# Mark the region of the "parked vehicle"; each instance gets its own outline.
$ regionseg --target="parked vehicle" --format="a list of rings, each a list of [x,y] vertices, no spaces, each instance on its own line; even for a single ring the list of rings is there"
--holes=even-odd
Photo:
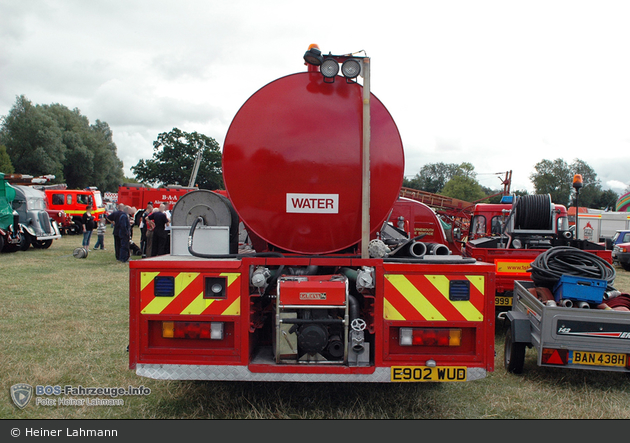
[[[410,211],[390,223],[404,176],[404,154],[401,138],[391,115],[379,100],[355,80],[360,71],[368,78],[368,58],[327,55],[326,69],[320,69],[321,50],[312,46],[305,56],[308,70],[278,78],[260,89],[244,103],[230,125],[223,148],[222,165],[227,196],[207,190],[193,190],[180,197],[172,209],[170,254],[130,261],[129,314],[129,366],[138,376],[174,380],[201,380],[325,382],[463,382],[485,378],[494,368],[494,265],[456,254],[429,254],[429,244],[418,245],[430,228],[442,239],[441,225],[434,212],[430,226],[416,227]],[[239,252],[239,226],[241,221],[252,239],[253,250]],[[360,154],[369,134],[370,154],[364,164]],[[333,68],[345,63],[340,72],[349,77],[335,76]],[[361,124],[369,109],[371,126]]]
[[[66,189],[66,185],[54,185],[50,186],[42,187],[45,191],[49,204],[49,208],[54,211],[62,211],[72,219],[71,224],[64,223],[63,226],[64,231],[70,234],[80,234],[83,232],[81,216],[86,212],[87,205],[92,205],[92,213],[97,220],[101,214],[105,214],[105,206],[99,190],[95,187],[91,187],[80,190],[76,190]]]
[[[529,271],[531,262],[542,253],[555,246],[571,246],[591,252],[612,263],[611,252],[602,245],[585,240],[577,240],[572,237],[567,221],[567,211],[565,206],[552,203],[550,195],[507,196],[500,204],[476,204],[468,233],[469,240],[464,247],[463,255],[474,258],[479,261],[494,263],[496,267],[496,290],[495,305],[497,312],[509,310],[513,302],[514,281],[531,279]]]
[[[577,278],[573,281],[569,280],[561,284],[566,286],[561,297],[554,297],[553,302],[545,301],[538,296],[534,282],[530,281],[516,281],[514,289],[514,302],[511,310],[502,314],[508,323],[505,340],[504,364],[507,371],[515,373],[522,373],[524,369],[526,350],[533,348],[536,352],[536,362],[538,366],[572,369],[579,369],[622,372],[630,375],[630,310],[597,309],[597,304],[606,303],[608,297],[614,296],[600,280]],[[588,304],[589,300],[592,308],[577,307],[579,302]],[[563,305],[562,300],[574,301]]]
[[[21,247],[22,250],[26,250],[31,245],[35,248],[49,248],[54,240],[62,237],[57,222],[49,217],[47,210],[47,205],[46,196],[44,192],[30,186],[18,185],[10,185],[15,191],[15,197],[12,203],[13,209],[18,213],[20,225],[24,234],[25,240]]]
[[[19,222],[19,214],[13,208],[12,204],[16,194],[15,190],[8,182],[4,180],[4,174],[0,173],[0,251],[5,252],[14,252],[20,249],[28,248],[22,228]]]
[[[612,257],[613,263],[619,265],[626,271],[630,271],[630,230],[621,230],[616,232],[610,241],[610,245],[612,246]]]

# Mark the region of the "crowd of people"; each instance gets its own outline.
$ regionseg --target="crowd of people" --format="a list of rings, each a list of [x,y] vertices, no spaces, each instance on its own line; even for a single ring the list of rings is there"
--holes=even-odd
[[[92,207],[88,206],[82,217],[83,233],[82,247],[88,249],[93,231],[96,229],[98,238],[93,250],[104,250],[104,239],[106,231],[106,218],[113,226],[115,257],[118,262],[125,263],[129,261],[132,251],[143,258],[167,254],[170,250],[169,238],[170,224],[170,214],[164,203],[154,207],[153,202],[149,202],[146,208],[139,215],[136,208],[123,204],[119,204],[116,209],[106,217],[101,215],[97,221],[92,214]],[[140,246],[136,245],[133,241],[133,228],[137,225],[140,230]]]

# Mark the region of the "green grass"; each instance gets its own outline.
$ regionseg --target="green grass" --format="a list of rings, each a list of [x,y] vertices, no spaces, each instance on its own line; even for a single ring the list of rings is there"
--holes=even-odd
[[[113,238],[109,229],[106,238],[106,251],[91,251],[86,259],[75,259],[71,252],[81,244],[81,236],[68,236],[54,242],[50,249],[0,254],[0,261],[3,277],[2,302],[0,306],[0,366],[3,370],[0,419],[107,419],[111,418],[152,419],[188,418],[233,419],[464,419],[611,418],[630,419],[630,377],[617,373],[586,370],[567,370],[537,367],[534,349],[527,350],[524,375],[507,374],[503,366],[504,330],[497,324],[495,371],[482,380],[449,384],[370,384],[348,383],[214,382],[165,381],[138,377],[128,366],[128,266],[117,262],[114,257]],[[100,387],[144,386],[151,389],[151,395],[123,397],[124,406],[73,406],[47,407],[35,404],[34,399],[21,411],[10,400],[10,386],[16,384]],[[630,293],[630,273],[617,268],[616,288]]]

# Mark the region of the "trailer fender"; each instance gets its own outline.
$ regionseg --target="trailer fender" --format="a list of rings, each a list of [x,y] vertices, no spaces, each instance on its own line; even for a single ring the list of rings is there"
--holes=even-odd
[[[510,323],[510,327],[511,329],[513,342],[518,343],[524,343],[531,344],[531,325],[528,316],[523,313],[519,311],[506,311],[505,316]]]

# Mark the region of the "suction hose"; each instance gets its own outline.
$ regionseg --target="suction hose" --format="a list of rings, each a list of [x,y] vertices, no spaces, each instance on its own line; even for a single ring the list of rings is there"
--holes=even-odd
[[[569,246],[558,246],[549,249],[537,256],[535,260],[531,263],[531,278],[535,285],[552,289],[559,280],[562,275],[571,275],[586,278],[605,280],[611,290],[616,276],[615,268],[609,263],[595,254]]]

